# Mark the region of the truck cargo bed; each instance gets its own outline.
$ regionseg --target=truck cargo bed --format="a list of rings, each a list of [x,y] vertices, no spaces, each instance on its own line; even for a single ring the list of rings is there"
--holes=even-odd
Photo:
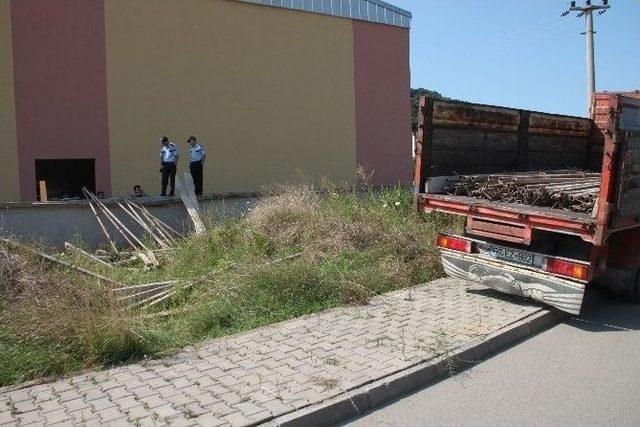
[[[467,218],[467,231],[471,234],[518,243],[530,244],[533,230],[542,230],[551,231],[578,236],[586,242],[591,242],[595,239],[596,221],[590,214],[579,213],[557,209],[512,203],[506,203],[465,196],[422,193],[417,196],[417,207],[420,212],[431,212],[436,211],[464,216]]]
[[[590,199],[575,212],[570,199],[568,203],[529,203],[530,196],[512,188],[509,197],[501,197],[499,186],[494,186],[488,197],[478,198],[483,189],[476,186],[468,190],[451,184],[456,177],[471,178],[476,177],[555,173],[562,171],[575,171],[593,179],[589,181],[601,181],[597,176],[602,172],[603,142],[591,138],[592,123],[589,119],[493,106],[425,98],[421,100],[417,141],[414,183],[416,187],[417,208],[422,212],[440,211],[467,217],[466,231],[471,234],[530,246],[534,229],[579,236],[584,242],[593,242],[603,237],[596,234],[598,220],[591,216],[598,211],[597,194],[601,186],[589,182]]]
[[[513,203],[506,203],[465,196],[450,195],[444,194],[423,194],[421,197],[429,200],[430,204],[434,204],[438,202],[444,202],[450,205],[463,205],[468,206],[469,211],[473,211],[479,208],[486,208],[498,211],[510,212],[516,215],[529,215],[542,216],[574,222],[578,224],[587,225],[593,224],[595,220],[590,214],[573,212],[564,210]]]

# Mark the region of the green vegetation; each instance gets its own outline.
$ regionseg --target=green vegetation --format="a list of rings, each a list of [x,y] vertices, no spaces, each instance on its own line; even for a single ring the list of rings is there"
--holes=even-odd
[[[414,213],[412,196],[406,189],[360,192],[331,189],[319,196],[309,186],[288,187],[259,202],[243,217],[209,225],[207,233],[185,239],[170,256],[166,256],[161,269],[147,271],[82,264],[86,267],[129,285],[172,279],[193,283],[162,303],[147,310],[127,309],[112,298],[111,291],[95,280],[24,255],[14,255],[0,249],[0,384],[5,385],[45,376],[67,374],[84,368],[99,368],[148,357],[158,357],[193,342],[240,331],[345,304],[365,304],[374,295],[428,281],[442,275],[434,243],[436,231],[456,226],[447,216],[420,216]]]

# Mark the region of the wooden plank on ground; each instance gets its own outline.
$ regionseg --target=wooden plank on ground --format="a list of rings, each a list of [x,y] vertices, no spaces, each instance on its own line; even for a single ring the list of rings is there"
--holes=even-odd
[[[179,178],[176,176],[176,189],[191,219],[194,224],[195,232],[197,235],[205,233],[205,227],[199,215],[197,210],[193,204],[191,198],[188,193],[186,189]]]
[[[0,243],[4,243],[7,247],[13,248],[20,251],[24,251],[40,257],[45,260],[52,263],[64,266],[64,267],[75,270],[84,274],[91,276],[108,283],[116,287],[122,287],[125,286],[113,280],[92,271],[74,265],[65,261],[60,260],[52,256],[31,248],[25,245],[6,238],[0,238]]]
[[[197,197],[195,194],[195,186],[190,172],[185,172],[184,175],[185,183],[185,187],[190,198],[191,198],[193,206],[197,209],[196,210],[200,211],[199,203],[198,202]]]
[[[68,242],[65,242],[64,245],[68,251],[84,257],[109,268],[114,268],[113,265],[83,250]]]
[[[99,225],[102,231],[106,237],[113,250],[115,254],[118,254],[119,252],[115,243],[111,237],[110,233],[107,230],[96,209],[90,199],[88,202],[89,206],[93,213],[95,218]]]
[[[155,223],[160,226],[167,231],[174,234],[177,237],[184,238],[184,235],[179,232],[155,216],[143,205],[136,200],[129,197],[129,201],[133,204],[140,210],[144,212],[146,216],[152,218]]]

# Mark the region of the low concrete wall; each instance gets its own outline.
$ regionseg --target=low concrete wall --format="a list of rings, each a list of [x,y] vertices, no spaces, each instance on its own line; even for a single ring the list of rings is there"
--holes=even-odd
[[[31,203],[10,203],[0,204],[0,234],[10,236],[18,240],[62,248],[65,241],[81,242],[89,249],[104,247],[108,244],[87,202],[83,201],[67,201],[65,202]],[[228,197],[208,197],[200,202],[203,212],[215,220],[231,217],[236,217],[245,212],[254,204],[258,197],[253,195],[243,195]],[[145,198],[140,200],[153,214],[179,231],[187,231],[191,225],[187,212],[180,200],[175,198],[165,199]],[[136,234],[143,235],[142,230],[129,219],[117,206],[113,200],[104,200],[105,203],[127,227],[136,230]],[[116,238],[117,233],[109,223],[107,228],[116,241],[124,250],[126,243],[121,237]]]

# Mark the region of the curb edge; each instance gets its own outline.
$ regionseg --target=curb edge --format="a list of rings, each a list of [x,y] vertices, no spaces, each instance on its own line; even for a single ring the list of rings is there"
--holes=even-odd
[[[559,323],[569,315],[553,310],[542,309],[530,315],[484,337],[455,349],[452,353],[422,362],[392,375],[382,378],[338,396],[291,413],[280,416],[268,421],[265,425],[288,427],[308,427],[334,425],[365,414],[398,398],[425,387],[445,378],[452,363],[460,361],[469,361],[473,365],[490,356],[494,355],[516,343],[541,332]]]

